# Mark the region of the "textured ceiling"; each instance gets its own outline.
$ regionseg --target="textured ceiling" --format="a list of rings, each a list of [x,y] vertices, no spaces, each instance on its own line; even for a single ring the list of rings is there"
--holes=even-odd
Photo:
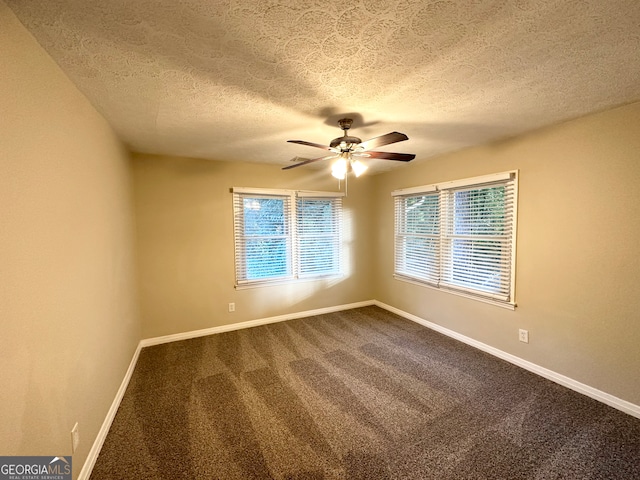
[[[325,144],[341,134],[336,121],[344,113],[355,113],[352,134],[365,140],[394,130],[406,133],[411,140],[381,150],[415,153],[419,162],[436,154],[513,135],[584,114],[640,99],[640,0],[398,0],[356,0],[351,2],[312,0],[5,0],[19,19],[134,151],[234,161],[267,162],[288,165],[292,156],[321,157],[322,150],[286,143],[286,139],[300,139]],[[398,166],[397,162],[377,161],[376,170]]]

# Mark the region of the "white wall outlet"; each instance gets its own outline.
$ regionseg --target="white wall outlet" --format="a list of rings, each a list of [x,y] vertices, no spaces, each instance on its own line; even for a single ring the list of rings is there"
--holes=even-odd
[[[525,343],[529,343],[529,334],[528,330],[523,329],[519,329],[519,341]]]
[[[80,442],[79,427],[77,421],[71,431],[72,449],[72,454],[75,453],[76,449],[77,449]]]
[[[228,311],[231,312],[235,312],[235,302],[234,304],[233,302],[228,304]]]

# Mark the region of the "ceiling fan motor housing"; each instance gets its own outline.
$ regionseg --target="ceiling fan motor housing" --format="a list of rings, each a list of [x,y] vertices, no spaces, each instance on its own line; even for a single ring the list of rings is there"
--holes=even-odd
[[[351,128],[353,121],[352,119],[348,118],[343,118],[338,121],[340,128],[346,132],[347,130]]]
[[[343,152],[348,152],[353,150],[358,144],[362,143],[362,140],[357,137],[349,136],[345,135],[332,140],[330,144],[330,148],[339,148]]]

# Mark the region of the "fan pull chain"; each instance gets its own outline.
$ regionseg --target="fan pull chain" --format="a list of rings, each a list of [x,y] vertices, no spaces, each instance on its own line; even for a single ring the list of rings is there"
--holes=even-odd
[[[345,196],[349,195],[348,194],[348,174],[346,174],[344,179],[345,189]],[[338,188],[339,192],[341,190],[341,186],[342,180],[340,179],[338,179]]]

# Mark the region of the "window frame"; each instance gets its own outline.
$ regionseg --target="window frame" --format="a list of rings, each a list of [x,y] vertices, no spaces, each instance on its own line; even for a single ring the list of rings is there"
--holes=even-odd
[[[510,309],[515,309],[515,277],[518,188],[518,170],[513,170],[494,174],[397,190],[391,193],[394,199],[394,278],[411,283],[470,298]],[[454,240],[458,235],[452,233],[452,224],[456,214],[451,212],[448,202],[453,200],[456,192],[473,191],[481,191],[496,186],[505,186],[505,196],[504,235],[465,235],[465,239],[471,244],[475,242],[492,242],[493,256],[489,260],[499,259],[496,267],[490,267],[499,271],[497,291],[488,291],[452,281],[453,276],[449,274],[455,262],[461,259],[455,259],[452,248],[446,246],[454,244]],[[437,194],[439,199],[437,215],[438,219],[437,272],[430,277],[413,274],[402,265],[403,255],[403,237],[406,229],[402,224],[406,218],[406,199]],[[481,276],[472,278],[478,283]],[[475,271],[481,272],[481,266]]]
[[[235,288],[238,289],[290,283],[342,276],[343,266],[342,251],[341,247],[343,226],[342,209],[343,192],[322,192],[316,191],[231,187],[233,213]],[[286,254],[287,274],[278,276],[248,279],[246,274],[247,256],[246,242],[247,237],[244,233],[244,198],[279,198],[284,200],[285,230],[289,231],[283,235],[286,239]],[[334,229],[333,233],[334,253],[332,259],[333,269],[319,273],[302,273],[300,263],[302,248],[300,230],[299,203],[303,199],[321,200],[325,199],[331,201],[333,218],[331,224]]]

